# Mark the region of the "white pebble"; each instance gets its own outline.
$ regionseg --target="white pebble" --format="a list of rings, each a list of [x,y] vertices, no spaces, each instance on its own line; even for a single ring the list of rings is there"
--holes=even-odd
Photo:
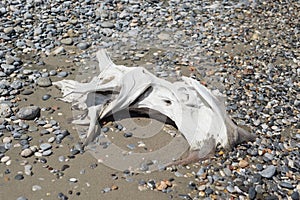
[[[69,181],[75,183],[77,182],[77,179],[75,178],[70,178]]]
[[[11,143],[12,139],[11,137],[4,137],[2,141],[4,143]]]
[[[48,140],[49,143],[53,143],[55,141],[55,137],[50,137]]]
[[[37,185],[33,185],[32,187],[32,191],[37,191],[42,189],[41,186]]]
[[[0,163],[5,163],[10,160],[10,157],[9,156],[5,156],[3,157],[2,157],[0,161],[2,162]]]

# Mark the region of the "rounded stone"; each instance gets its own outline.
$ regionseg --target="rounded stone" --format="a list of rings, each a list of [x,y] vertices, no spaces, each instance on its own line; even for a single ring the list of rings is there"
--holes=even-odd
[[[25,177],[21,174],[17,174],[14,178],[16,179],[14,180],[23,180],[24,178]]]
[[[51,95],[50,94],[46,94],[42,96],[42,100],[45,101],[51,98]]]
[[[39,77],[37,80],[37,85],[41,87],[48,87],[52,85],[52,82],[50,78],[48,77]]]
[[[39,114],[40,112],[40,108],[37,106],[26,106],[28,107],[23,107],[18,111],[16,115],[19,119],[28,120],[32,120],[36,118]]]
[[[40,145],[40,149],[43,151],[44,151],[48,150],[52,148],[52,145],[48,143],[43,143]]]
[[[21,156],[26,158],[27,157],[31,156],[33,153],[33,151],[29,148],[27,148],[23,150],[22,149]]]

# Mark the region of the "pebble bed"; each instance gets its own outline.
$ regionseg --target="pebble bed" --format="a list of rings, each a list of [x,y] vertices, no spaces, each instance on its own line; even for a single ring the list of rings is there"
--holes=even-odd
[[[193,77],[212,89],[217,88],[226,95],[226,108],[231,117],[240,125],[247,127],[258,136],[255,142],[239,145],[229,152],[221,149],[217,150],[214,157],[209,160],[183,167],[176,166],[164,169],[172,174],[167,180],[146,179],[141,181],[138,175],[128,171],[112,175],[112,179],[118,179],[119,175],[127,182],[138,180],[137,186],[140,191],[149,190],[165,193],[167,199],[290,199],[295,200],[299,199],[300,185],[300,142],[300,78],[300,4],[298,0],[284,1],[206,1],[172,0],[168,1],[148,0],[126,0],[97,2],[89,0],[74,1],[6,0],[0,2],[0,164],[0,189],[8,181],[22,181],[28,176],[34,176],[34,164],[26,160],[31,157],[34,163],[40,163],[58,178],[64,177],[64,171],[71,166],[66,163],[60,170],[47,165],[47,159],[64,144],[65,137],[70,137],[70,132],[59,125],[63,123],[47,117],[43,114],[58,112],[55,106],[43,107],[30,101],[31,96],[39,89],[52,87],[52,80],[61,80],[74,73],[69,69],[48,70],[43,60],[49,56],[64,56],[80,67],[82,60],[90,60],[99,47],[107,48],[115,61],[133,65],[146,64],[153,73],[162,78],[177,78],[182,74]],[[63,163],[75,157],[84,151],[79,144],[74,144],[66,155],[59,156],[59,161]],[[24,171],[13,173],[14,180],[5,179],[11,173],[10,168],[15,159],[23,160]],[[68,199],[72,192],[66,193],[58,190],[55,199]],[[117,185],[102,188],[101,193],[109,193],[119,189]],[[39,98],[46,102],[53,98],[48,90]],[[178,187],[187,187],[190,191],[181,194],[175,193]],[[11,158],[8,153],[17,148],[19,152],[18,158]],[[184,177],[189,183],[183,186],[175,182]],[[76,184],[79,180],[75,177],[66,177],[70,183]],[[32,193],[42,190],[41,186],[33,184]],[[27,96],[28,106],[20,106],[19,101],[24,101]],[[26,200],[28,191],[16,200]],[[123,132],[125,138],[131,138],[133,133]],[[37,140],[44,135],[48,140]],[[134,145],[129,144],[128,148],[135,149]],[[95,168],[98,164],[91,164],[90,168]],[[35,139],[40,142],[32,144]],[[80,196],[80,191],[74,195]],[[111,130],[106,127],[105,132]]]

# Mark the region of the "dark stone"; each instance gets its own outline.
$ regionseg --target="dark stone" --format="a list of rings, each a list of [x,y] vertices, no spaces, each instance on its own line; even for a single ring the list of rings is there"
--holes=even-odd
[[[17,174],[15,177],[15,180],[23,180],[24,178],[25,177],[21,174]]]
[[[256,191],[254,187],[250,187],[248,191],[249,198],[250,200],[255,199],[256,195]]]
[[[42,100],[46,101],[47,100],[51,98],[51,95],[50,94],[46,94],[42,96]]]
[[[290,189],[294,189],[294,187],[291,183],[285,182],[280,182],[280,184],[279,185],[284,188]]]
[[[291,195],[292,200],[299,200],[300,199],[299,194],[299,192],[298,191],[294,191]]]
[[[125,134],[124,132],[124,137],[128,138],[133,136],[134,135],[130,132],[126,132]]]

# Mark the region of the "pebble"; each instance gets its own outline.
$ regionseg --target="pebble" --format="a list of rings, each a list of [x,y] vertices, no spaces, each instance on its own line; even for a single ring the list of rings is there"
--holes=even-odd
[[[27,158],[25,157],[30,157],[34,152],[29,148],[25,148],[27,149],[22,150],[20,154],[21,156]]]
[[[9,105],[5,103],[0,103],[0,117],[2,118],[6,118],[11,116],[12,112],[12,111]]]
[[[42,189],[42,187],[38,185],[33,185],[32,187],[32,191],[37,191]]]
[[[80,42],[82,43],[78,43],[76,46],[78,49],[83,50],[87,50],[85,49],[89,48],[90,45],[89,44],[85,42]]]
[[[21,196],[16,199],[17,200],[27,200],[29,199],[23,196]]]
[[[47,150],[42,152],[42,156],[49,156],[53,153],[51,149]]]
[[[73,43],[73,42],[72,38],[65,38],[61,40],[61,43],[67,45],[72,45]]]
[[[282,183],[281,181],[279,185],[284,188],[290,189],[294,189],[294,186],[290,183],[283,181]]]
[[[272,165],[268,166],[262,171],[258,173],[263,177],[268,178],[274,177],[272,176],[275,174],[277,167]]]
[[[29,176],[31,176],[33,174],[32,171],[32,165],[25,165],[24,168],[24,173]]]
[[[51,95],[50,94],[46,94],[42,96],[42,100],[45,101],[51,98]]]
[[[73,183],[76,183],[78,180],[75,178],[70,178],[69,181]]]
[[[52,148],[52,145],[48,143],[42,143],[41,145],[40,143],[40,148],[43,152],[44,151],[48,150]]]
[[[57,74],[57,77],[64,78],[62,77],[67,77],[68,75],[68,73],[64,71],[60,72]]]
[[[24,178],[25,177],[21,174],[17,174],[14,178],[16,179],[14,180],[23,180]]]
[[[10,160],[10,157],[8,156],[3,156],[0,160],[1,163],[5,163]]]
[[[28,120],[32,120],[36,118],[39,114],[40,112],[40,108],[37,106],[26,106],[28,107],[23,107],[18,111],[16,115],[19,119]]]
[[[48,87],[52,85],[52,82],[50,78],[48,77],[40,77],[36,80],[38,81],[36,82],[38,86],[43,87]]]
[[[300,198],[299,192],[298,191],[294,191],[291,195],[292,200],[299,200]]]
[[[134,135],[130,132],[126,132],[125,134],[124,132],[124,137],[127,138],[132,137]]]
[[[242,168],[244,168],[248,166],[250,164],[248,162],[244,160],[240,160],[239,162],[239,166]]]

